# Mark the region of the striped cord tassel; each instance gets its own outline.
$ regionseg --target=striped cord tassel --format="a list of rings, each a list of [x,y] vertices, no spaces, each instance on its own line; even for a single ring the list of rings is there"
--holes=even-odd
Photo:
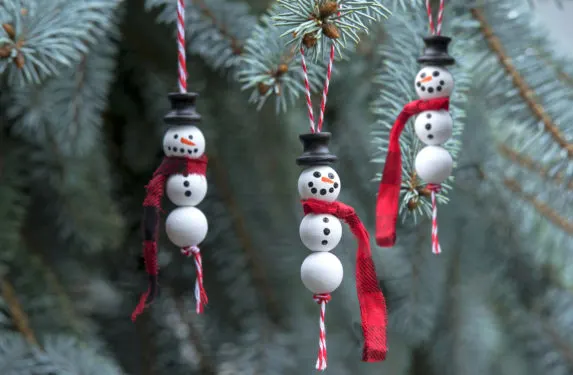
[[[437,208],[437,204],[436,195],[440,190],[440,185],[427,185],[431,192],[432,210],[432,230],[431,234],[432,248],[432,252],[435,254],[439,254],[442,252],[438,236],[438,229]]]
[[[320,306],[320,315],[319,326],[320,330],[319,335],[319,348],[317,360],[316,365],[316,369],[320,371],[324,371],[327,367],[327,356],[326,337],[325,320],[325,316],[326,304],[330,301],[331,297],[330,294],[314,294],[314,299]]]
[[[193,255],[196,268],[195,298],[196,300],[196,313],[200,314],[204,312],[204,308],[208,301],[207,295],[204,286],[203,281],[203,277],[202,260],[200,250],[197,246],[192,246],[181,249],[182,254],[188,257]]]

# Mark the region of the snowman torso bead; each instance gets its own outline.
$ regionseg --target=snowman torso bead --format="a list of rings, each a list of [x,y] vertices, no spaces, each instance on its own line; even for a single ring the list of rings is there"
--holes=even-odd
[[[200,203],[205,198],[207,191],[207,182],[206,177],[198,174],[193,174],[187,175],[177,174],[169,177],[166,184],[166,194],[171,202],[178,206],[194,206]]]
[[[433,111],[426,111],[419,114],[416,119],[414,126],[417,137],[426,145],[439,145],[444,143],[452,136],[453,124],[452,118],[448,111],[442,110],[437,111],[431,110]]]
[[[322,214],[307,214],[302,220],[299,228],[299,232],[302,243],[311,251],[330,251],[336,247],[341,240],[342,234],[342,226],[338,218],[332,215]]]

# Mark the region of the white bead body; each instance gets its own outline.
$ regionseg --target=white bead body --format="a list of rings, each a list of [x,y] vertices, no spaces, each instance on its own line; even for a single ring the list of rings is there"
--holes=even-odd
[[[449,71],[443,67],[437,66],[426,66],[419,71],[415,79],[415,89],[417,94],[420,99],[428,99],[444,97],[448,97],[452,94],[454,87],[454,82],[453,77]]]
[[[343,268],[339,259],[331,253],[327,252],[315,252],[306,257],[301,267],[301,279],[306,288],[315,294],[331,293],[339,287],[343,278]]]
[[[417,137],[426,145],[440,145],[446,142],[452,136],[453,126],[453,121],[451,116],[448,111],[444,110],[434,111],[429,111],[421,112],[416,118],[414,126]]]
[[[179,247],[195,246],[202,242],[205,238],[208,230],[208,223],[204,214],[199,209],[189,206],[187,207],[179,207],[173,210],[168,216],[166,220],[165,227],[167,236],[173,244]]]
[[[440,184],[450,176],[453,168],[453,161],[451,156],[444,148],[437,146],[427,146],[421,150],[416,157],[415,162],[415,169],[418,176],[427,183],[436,184]]]
[[[191,126],[175,126],[169,129],[165,134],[163,140],[163,149],[166,156],[177,157],[184,157],[194,159],[201,157],[205,151],[206,144],[204,136],[199,128],[189,125]]]
[[[342,226],[339,220],[334,215],[316,214],[308,214],[302,220],[299,228],[299,232],[302,243],[309,249],[312,251],[329,251],[335,248],[341,240],[342,234]]]
[[[320,200],[331,202],[335,201],[339,197],[341,186],[340,179],[336,171],[332,168],[328,166],[318,166],[308,168],[302,171],[298,181],[298,191],[301,198],[304,199],[314,198]]]
[[[171,202],[178,206],[195,206],[201,202],[205,198],[207,191],[207,182],[206,177],[198,174],[184,175],[180,174],[176,174],[169,177],[166,183],[166,195]]]

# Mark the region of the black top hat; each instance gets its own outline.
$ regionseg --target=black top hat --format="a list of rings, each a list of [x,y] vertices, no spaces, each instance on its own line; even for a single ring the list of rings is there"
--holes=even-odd
[[[338,159],[335,155],[331,154],[328,148],[328,144],[331,137],[331,133],[325,132],[320,132],[316,133],[309,133],[298,135],[303,145],[303,154],[296,159],[296,164],[303,166],[331,165]]]
[[[452,39],[444,36],[436,36],[425,37],[424,40],[425,46],[423,55],[416,60],[420,63],[430,65],[450,65],[455,64],[455,59],[448,55],[448,45]]]
[[[171,109],[164,118],[164,122],[169,125],[193,125],[198,124],[201,120],[201,115],[196,111],[195,102],[198,95],[197,93],[169,93],[168,97],[171,103]]]

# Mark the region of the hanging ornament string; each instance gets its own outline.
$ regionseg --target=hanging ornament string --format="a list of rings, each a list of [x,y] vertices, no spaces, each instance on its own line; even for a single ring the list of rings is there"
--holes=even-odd
[[[335,56],[335,46],[333,41],[330,48],[330,52],[326,77],[322,95],[318,124],[315,124],[314,114],[312,105],[310,85],[308,75],[308,70],[305,57],[304,47],[300,47],[301,61],[303,71],[305,88],[306,103],[307,105],[310,124],[310,133],[321,132],[323,124],[327,98],[332,71],[333,64]]]
[[[435,27],[432,13],[431,4],[431,0],[426,0],[426,5],[427,13],[429,21],[430,33],[433,35],[438,35],[438,37],[441,33],[443,17],[444,8],[444,4],[445,0],[440,0],[438,15],[437,30]]]
[[[179,90],[182,94],[187,92],[187,72],[186,63],[185,28],[185,0],[177,0],[177,36],[178,58],[178,80]]]
[[[178,58],[178,76],[179,90],[182,94],[187,92],[187,74],[186,54],[185,31],[185,0],[177,0],[177,36]],[[203,272],[201,255],[199,247],[195,246],[181,248],[181,253],[188,257],[193,256],[196,269],[195,298],[196,298],[196,313],[199,314],[203,313],[204,307],[208,301],[207,295],[203,283]]]
[[[431,193],[432,211],[432,230],[431,234],[432,250],[433,254],[441,254],[441,247],[439,243],[438,232],[437,207],[437,203],[436,194],[440,192],[441,186],[438,184],[430,184],[427,186]],[[426,6],[429,23],[430,31],[432,35],[440,35],[441,33],[443,19],[444,5],[445,0],[440,0],[438,15],[437,28],[435,28],[430,1],[431,0],[426,0]]]

